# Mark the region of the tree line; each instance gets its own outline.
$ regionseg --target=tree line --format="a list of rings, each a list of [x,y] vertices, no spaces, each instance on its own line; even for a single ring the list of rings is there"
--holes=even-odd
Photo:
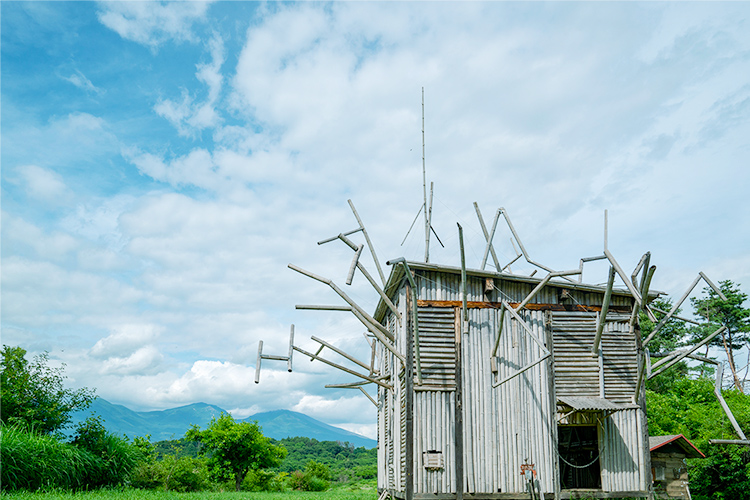
[[[36,490],[44,488],[85,489],[108,486],[125,485],[137,488],[177,491],[223,490],[278,491],[289,489],[320,491],[328,489],[332,480],[341,482],[375,477],[376,454],[344,444],[294,438],[278,442],[263,435],[258,423],[238,422],[226,413],[212,420],[204,430],[194,424],[180,441],[151,443],[148,435],[131,439],[110,433],[101,417],[93,416],[76,426],[70,439],[63,433],[70,425],[72,412],[87,408],[95,398],[93,389],[70,390],[64,387],[64,367],[50,368],[48,353],[43,353],[28,361],[22,347],[3,346],[0,380],[0,418],[2,422],[0,437],[1,482],[3,490]]]

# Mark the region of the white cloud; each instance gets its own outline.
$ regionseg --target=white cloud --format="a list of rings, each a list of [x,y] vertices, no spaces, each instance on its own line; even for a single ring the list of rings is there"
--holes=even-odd
[[[177,129],[180,135],[192,137],[204,129],[217,127],[221,122],[221,118],[215,107],[220,95],[222,87],[223,77],[220,71],[225,57],[225,53],[223,41],[218,35],[214,35],[207,44],[212,58],[211,62],[197,65],[196,78],[207,86],[207,97],[203,102],[198,102],[183,89],[181,103],[168,99],[160,100],[154,107],[155,112],[165,118]]]
[[[173,40],[179,42],[196,40],[192,29],[194,24],[204,19],[210,3],[204,1],[170,2],[153,1],[155,2],[100,2],[98,17],[101,23],[119,34],[122,38],[155,48],[169,40]]]
[[[88,93],[101,94],[103,91],[95,86],[83,73],[78,70],[74,73],[67,77],[61,77],[65,80],[71,83],[82,90],[86,91]]]
[[[116,328],[114,332],[108,336],[97,341],[95,345],[91,348],[90,354],[95,357],[102,358],[113,357],[117,355],[131,355],[142,348],[144,344],[152,344],[157,338],[162,328],[158,326],[149,324],[140,325],[132,324]]]
[[[71,201],[73,193],[64,181],[63,177],[58,173],[52,170],[33,165],[25,165],[17,168],[16,170],[25,183],[27,192],[30,196],[45,203],[54,205],[65,204]]]
[[[112,356],[107,358],[102,364],[101,373],[106,374],[131,375],[149,375],[159,373],[163,370],[161,367],[164,357],[154,345],[148,345],[140,348],[127,356]]]
[[[134,406],[167,407],[198,401],[218,404],[240,415],[288,407],[363,433],[371,428],[376,410],[364,396],[348,391],[323,392],[323,384],[352,378],[297,355],[292,375],[279,363],[265,363],[258,387],[252,383],[258,339],[263,339],[268,353],[285,354],[289,323],[297,324],[297,344],[314,351],[310,335],[319,336],[364,360],[370,360],[360,325],[347,314],[294,311],[294,304],[341,304],[328,287],[286,269],[289,261],[343,285],[353,252],[338,241],[318,247],[314,242],[357,227],[345,200],[352,198],[383,261],[401,255],[417,259],[423,256],[423,234],[416,230],[399,246],[422,200],[420,87],[425,86],[428,181],[436,180],[433,225],[447,248],[432,240],[432,262],[458,265],[457,220],[464,226],[469,267],[478,267],[485,246],[471,202],[478,201],[487,220],[504,205],[533,259],[559,269],[575,268],[580,257],[601,254],[603,209],[610,208],[610,247],[624,267],[632,266],[649,249],[658,268],[653,287],[679,296],[700,269],[716,280],[729,277],[750,286],[746,252],[750,230],[747,163],[748,33],[726,13],[747,7],[649,4],[365,3],[335,3],[322,6],[307,3],[260,5],[238,53],[232,31],[213,18],[205,5],[132,3],[101,6],[102,20],[126,38],[155,48],[169,40],[198,42],[193,30],[205,17],[213,34],[192,75],[203,87],[157,103],[129,101],[135,115],[160,113],[179,133],[133,141],[126,156],[154,192],[76,199],[77,206],[51,229],[12,213],[3,223],[3,290],[3,334],[54,347],[62,334],[85,353],[67,363],[105,397]],[[121,149],[106,120],[81,112],[55,116],[45,126],[3,130],[4,159],[18,174],[9,187],[27,190],[30,200],[63,200],[68,176],[57,164],[105,169]],[[377,298],[360,274],[346,292],[371,312]],[[160,335],[134,343],[118,336],[122,325],[154,325]],[[515,256],[502,220],[494,243],[504,262]],[[193,85],[167,81],[162,95],[174,96]],[[593,265],[585,280],[601,283],[607,267]],[[92,362],[91,368],[78,368],[77,358]],[[364,259],[372,275],[376,274],[366,250]],[[134,89],[143,82],[132,72]]]

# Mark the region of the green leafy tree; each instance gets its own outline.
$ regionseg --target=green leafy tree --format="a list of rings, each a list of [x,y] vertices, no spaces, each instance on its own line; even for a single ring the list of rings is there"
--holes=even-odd
[[[691,299],[695,315],[703,319],[705,324],[692,330],[693,336],[702,338],[722,326],[726,327],[725,331],[713,340],[711,344],[721,347],[725,350],[735,386],[739,391],[744,392],[743,381],[741,381],[737,372],[734,356],[735,351],[744,347],[750,338],[750,309],[743,307],[748,295],[739,291],[739,284],[735,285],[731,280],[720,281],[720,289],[727,299],[723,301],[711,287],[704,288],[702,297]]]
[[[49,366],[49,356],[47,352],[37,355],[30,363],[26,358],[26,349],[4,345],[2,351],[2,361],[0,377],[0,418],[4,424],[17,423],[47,434],[60,430],[69,425],[71,412],[87,408],[94,399],[94,391],[86,388],[72,390],[64,387],[64,367],[54,368]]]
[[[263,435],[257,423],[237,422],[228,414],[223,414],[218,418],[212,419],[206,430],[202,430],[194,424],[185,435],[187,439],[197,441],[203,445],[202,452],[208,456],[210,461],[215,468],[233,477],[236,490],[240,490],[243,481],[249,471],[266,468],[277,467],[286,455],[286,448],[272,444],[271,440]]]
[[[651,355],[658,358],[658,354],[670,352],[684,346],[688,331],[683,321],[670,318],[651,340],[647,346]],[[647,381],[646,388],[659,393],[665,393],[672,384],[678,379],[686,376],[689,371],[688,365],[684,361],[678,363],[663,373]],[[667,314],[658,311],[670,311],[673,306],[670,298],[661,298],[652,301],[650,305],[655,311],[656,318],[660,321]],[[641,329],[641,335],[644,340],[652,333],[656,326],[642,310],[639,316],[639,322]],[[675,314],[681,313],[679,307]]]
[[[647,390],[648,426],[650,435],[683,434],[704,453],[706,458],[688,459],[691,492],[695,500],[717,500],[747,498],[747,493],[750,489],[750,449],[740,446],[710,444],[711,439],[737,439],[735,432],[713,392],[714,382],[707,378],[692,379],[684,377],[679,379],[662,394]],[[750,397],[735,390],[727,390],[722,393],[744,433],[750,432]]]

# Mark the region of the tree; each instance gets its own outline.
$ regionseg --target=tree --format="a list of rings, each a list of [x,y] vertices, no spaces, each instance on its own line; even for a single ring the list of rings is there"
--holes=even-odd
[[[750,490],[750,450],[743,446],[710,444],[711,439],[737,439],[737,435],[714,394],[714,382],[707,378],[692,379],[684,377],[677,380],[663,393],[647,392],[648,428],[651,435],[683,434],[705,454],[706,458],[688,459],[690,486],[694,500],[713,500],[745,498]],[[728,405],[732,410],[740,427],[746,432],[750,432],[750,397],[735,390],[728,390],[723,392]]]
[[[739,284],[735,285],[731,280],[720,281],[720,289],[727,299],[725,302],[711,287],[703,288],[704,297],[691,299],[695,315],[702,318],[707,323],[693,330],[695,334],[704,336],[710,332],[706,330],[714,331],[722,326],[727,328],[720,336],[714,339],[711,344],[722,347],[726,352],[735,387],[744,393],[743,383],[739,379],[734,359],[734,351],[743,347],[750,339],[750,310],[742,307],[748,295],[739,291]]]
[[[257,423],[237,422],[227,413],[211,420],[206,430],[202,430],[194,424],[185,435],[187,439],[200,442],[204,446],[200,452],[208,455],[210,462],[218,469],[229,474],[234,478],[236,490],[240,491],[241,484],[249,471],[278,466],[286,455],[286,449],[282,446],[273,445],[269,439],[263,435]]]
[[[688,332],[683,322],[674,318],[670,318],[651,340],[647,346],[652,356],[673,351],[685,345],[686,336]],[[646,382],[646,388],[655,392],[664,393],[668,391],[670,386],[678,379],[687,376],[689,369],[687,363],[681,361],[665,372]],[[639,322],[641,329],[641,335],[644,340],[651,334],[656,326],[642,310],[639,315]],[[670,298],[660,298],[655,300],[650,304],[652,308],[662,311],[670,311],[673,305]],[[658,321],[667,314],[655,312]],[[681,313],[679,307],[675,314]]]
[[[42,433],[49,434],[60,430],[69,424],[71,412],[87,408],[94,399],[94,391],[87,388],[73,390],[64,388],[64,366],[56,368],[49,367],[49,356],[47,352],[37,355],[30,363],[26,358],[26,349],[4,345],[2,351],[2,360],[0,378],[1,385],[0,418],[4,424],[19,423]]]

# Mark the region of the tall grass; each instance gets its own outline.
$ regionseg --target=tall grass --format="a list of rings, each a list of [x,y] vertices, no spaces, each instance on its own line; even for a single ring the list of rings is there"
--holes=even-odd
[[[61,442],[53,436],[39,433],[17,425],[3,426],[0,430],[0,458],[2,465],[0,476],[2,483],[2,490],[54,488],[79,488],[84,485],[87,472],[98,467],[98,459],[86,451]]]

